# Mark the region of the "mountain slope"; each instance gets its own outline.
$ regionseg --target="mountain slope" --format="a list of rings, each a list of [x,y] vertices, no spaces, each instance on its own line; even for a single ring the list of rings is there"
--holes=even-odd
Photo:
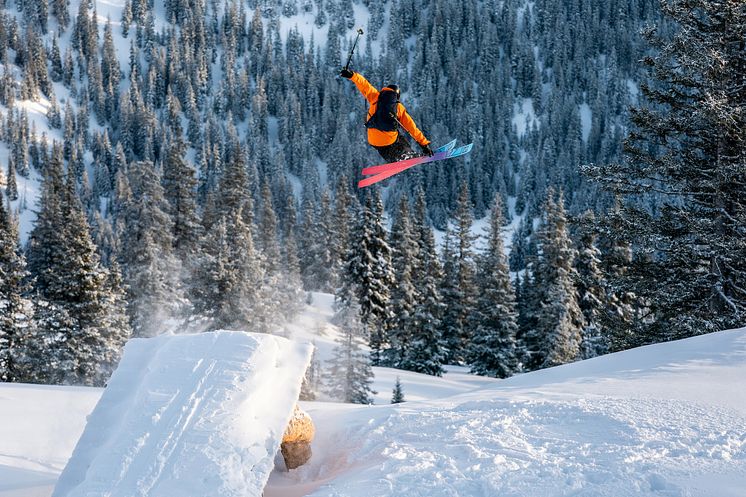
[[[335,479],[315,491],[314,496],[405,495],[452,496],[558,496],[562,495],[625,496],[742,496],[746,483],[746,397],[741,382],[746,372],[746,328],[642,348],[514,377],[457,397],[363,410],[338,410],[332,417],[326,406],[309,409],[321,423],[319,433],[333,432],[327,455],[295,474],[275,476],[275,486],[323,477],[336,463]],[[401,377],[406,392],[408,379]]]
[[[266,492],[266,497],[395,495],[460,496],[648,496],[741,497],[746,486],[746,396],[741,383],[746,371],[746,328],[646,347],[498,381],[468,384],[468,378],[451,372],[442,379],[391,370],[378,370],[376,388],[383,393],[391,388],[391,372],[400,375],[406,397],[430,399],[397,405],[359,406],[313,402],[303,403],[318,425],[311,463],[289,473],[275,469]],[[86,407],[97,390],[6,385],[0,386],[0,445],[2,458],[0,497],[46,495],[42,489],[35,494],[28,490],[49,481],[60,468],[58,460],[73,448],[62,441],[83,424]],[[450,392],[458,381],[469,392],[437,399],[432,396],[443,383]],[[57,453],[46,460],[38,447],[58,447]],[[35,404],[42,394],[48,403],[42,412]],[[58,411],[67,424],[58,424]]]

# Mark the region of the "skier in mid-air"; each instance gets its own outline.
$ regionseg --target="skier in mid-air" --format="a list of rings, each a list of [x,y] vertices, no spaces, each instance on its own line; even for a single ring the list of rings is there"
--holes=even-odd
[[[418,128],[413,120],[399,100],[400,91],[397,85],[391,83],[379,91],[360,74],[345,68],[340,72],[340,76],[351,80],[370,104],[366,121],[368,141],[388,163],[416,157],[417,155],[412,149],[408,139],[399,132],[399,123],[418,143],[423,153],[428,156],[432,156],[433,152],[430,146],[430,142]]]

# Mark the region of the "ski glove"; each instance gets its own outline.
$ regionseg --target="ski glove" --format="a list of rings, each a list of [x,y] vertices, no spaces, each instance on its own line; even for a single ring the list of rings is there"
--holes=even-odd
[[[346,79],[350,79],[353,77],[354,73],[355,72],[351,71],[350,70],[345,68],[340,72],[340,76],[346,78]]]
[[[424,144],[426,145],[420,145],[420,147],[424,155],[429,156],[433,156],[433,152],[429,144]]]

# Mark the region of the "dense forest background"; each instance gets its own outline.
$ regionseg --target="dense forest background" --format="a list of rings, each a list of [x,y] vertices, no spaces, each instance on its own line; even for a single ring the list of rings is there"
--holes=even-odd
[[[347,348],[368,343],[372,362],[437,374],[445,362],[469,363],[475,372],[500,376],[561,363],[675,335],[629,335],[630,323],[647,324],[650,303],[608,277],[626,272],[636,245],[599,228],[595,216],[620,209],[621,198],[600,184],[596,165],[621,163],[623,140],[630,132],[630,106],[640,105],[643,83],[650,78],[642,58],[659,50],[639,33],[654,24],[661,39],[671,38],[678,25],[652,0],[556,1],[342,0],[125,0],[98,5],[88,0],[3,0],[0,16],[0,133],[7,204],[3,205],[6,259],[14,259],[6,316],[0,372],[5,380],[102,383],[127,336],[151,336],[169,329],[197,331],[228,327],[269,332],[294,315],[309,290],[337,294],[340,326],[349,332]],[[399,83],[405,105],[427,137],[437,145],[454,138],[476,146],[467,158],[419,167],[384,183],[383,189],[355,190],[361,168],[381,161],[365,142],[365,102],[350,83],[338,76],[358,25],[366,30],[351,65],[377,86]],[[652,214],[662,207],[660,191],[638,194],[632,204]],[[490,229],[475,246],[475,218]]]

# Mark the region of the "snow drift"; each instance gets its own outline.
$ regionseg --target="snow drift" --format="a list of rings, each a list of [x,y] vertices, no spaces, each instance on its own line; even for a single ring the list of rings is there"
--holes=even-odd
[[[746,481],[746,328],[636,349],[498,381],[465,374],[452,368],[442,379],[403,371],[375,367],[377,398],[375,407],[319,402],[300,403],[317,424],[311,461],[294,471],[272,470],[264,497],[398,497],[403,495],[437,497],[745,497]],[[49,497],[53,483],[101,389],[0,384],[0,497]],[[231,452],[221,444],[224,461],[200,467],[188,460],[172,460],[186,480],[172,495],[193,496],[209,487],[223,467],[242,468],[240,457],[250,460],[245,442],[242,449]],[[320,306],[291,335],[294,339],[316,340],[321,359],[328,357],[335,337],[332,326],[322,334],[315,333],[313,324],[330,314],[330,307]],[[270,386],[273,392],[233,391],[235,402],[218,404],[217,418],[251,395],[262,402],[284,393],[282,371]],[[114,482],[129,466],[104,466],[100,459],[92,461],[90,475]],[[203,447],[208,439],[229,443],[211,420],[210,429],[189,440],[194,447]],[[126,408],[119,414],[110,407],[112,432],[138,420]],[[234,347],[209,343],[202,343],[207,361],[223,353],[235,359]],[[388,405],[395,378],[400,377],[408,403]],[[141,454],[140,467],[157,469],[162,464],[156,451]],[[264,365],[294,360],[270,349]],[[87,462],[76,457],[77,473],[63,477],[71,489],[71,476],[82,478]],[[142,368],[134,367],[132,382],[158,367],[151,363]],[[240,423],[247,440],[260,430],[259,421],[252,428]],[[79,446],[94,450],[90,433]],[[186,358],[195,357],[194,346],[180,355]],[[100,447],[117,447],[111,441],[101,438]],[[224,495],[217,486],[209,489],[208,495]],[[90,495],[122,495],[94,491]]]
[[[109,382],[55,488],[53,497],[102,496],[118,497],[227,496],[260,496],[274,464],[275,455],[299,394],[301,382],[310,358],[312,346],[273,336],[222,331],[195,335],[168,336],[132,340],[127,344],[122,361]]]
[[[307,409],[316,422],[318,436],[313,446],[314,459],[294,473],[273,472],[267,490],[266,497],[310,496],[315,497],[407,496],[448,497],[568,497],[746,497],[746,393],[742,381],[746,376],[746,329],[711,334],[669,343],[653,345],[497,381],[469,392],[441,399],[361,409],[347,409],[308,404]],[[405,395],[421,396],[417,375],[399,372]]]

